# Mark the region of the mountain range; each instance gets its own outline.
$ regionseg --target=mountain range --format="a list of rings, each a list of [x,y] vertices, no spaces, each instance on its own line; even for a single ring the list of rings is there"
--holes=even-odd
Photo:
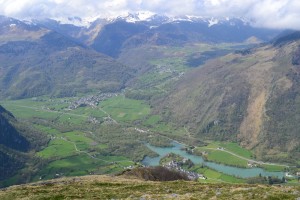
[[[170,45],[175,46],[198,42],[210,42],[214,43],[229,42],[243,42],[248,40],[267,41],[278,35],[279,31],[269,29],[252,27],[250,23],[245,20],[236,18],[229,18],[221,19],[192,16],[171,17],[150,13],[137,13],[135,14],[128,14],[128,16],[118,17],[111,19],[98,19],[89,23],[89,26],[78,26],[72,21],[62,22],[50,19],[34,21],[36,24],[55,31],[91,47],[97,51],[113,57],[118,57],[122,50],[126,51],[126,49],[139,46],[152,44],[153,45]]]

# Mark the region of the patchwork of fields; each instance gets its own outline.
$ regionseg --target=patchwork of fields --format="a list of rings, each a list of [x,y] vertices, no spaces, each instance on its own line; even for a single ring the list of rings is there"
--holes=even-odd
[[[102,101],[96,106],[91,106],[83,105],[73,109],[68,108],[76,98],[51,98],[45,97],[12,101],[4,101],[0,102],[3,106],[9,110],[19,119],[30,124],[49,139],[47,146],[35,154],[44,161],[44,166],[37,170],[33,180],[49,179],[64,176],[73,176],[91,174],[111,174],[120,172],[127,168],[138,164],[146,155],[155,156],[143,143],[147,142],[157,146],[168,146],[173,139],[197,146],[196,140],[186,127],[180,128],[176,128],[170,124],[165,124],[159,115],[152,115],[150,106],[144,100],[135,100],[127,98],[123,95],[118,95]],[[241,167],[247,167],[247,159],[252,159],[252,153],[234,143],[209,142],[205,147],[201,142],[195,150],[195,154],[206,152],[205,158],[210,161]],[[205,175],[210,178],[201,182],[223,182],[240,183],[245,182],[245,180],[224,174],[205,167],[204,168],[196,165],[192,170]],[[275,171],[284,169],[279,166],[269,166],[269,169]],[[227,151],[222,151],[217,148],[223,148]],[[17,177],[14,177],[8,181],[12,181]],[[244,159],[238,157],[233,154],[243,157]]]

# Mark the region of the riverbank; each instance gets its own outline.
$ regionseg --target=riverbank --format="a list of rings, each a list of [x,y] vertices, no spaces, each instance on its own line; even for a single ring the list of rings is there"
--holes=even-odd
[[[176,142],[172,142],[173,146],[174,147],[164,147],[166,148],[152,146],[148,144],[146,144],[148,148],[157,153],[160,156],[154,158],[146,157],[145,158],[142,163],[147,166],[158,166],[159,164],[160,159],[164,156],[170,153],[174,153],[179,155],[187,159],[190,159],[193,163],[206,166],[214,170],[222,173],[225,174],[237,177],[246,178],[258,176],[260,175],[265,176],[273,176],[281,178],[284,177],[284,172],[269,172],[261,168],[241,168],[229,166],[212,162],[207,162],[200,156],[190,154],[183,150],[181,149],[185,146]]]

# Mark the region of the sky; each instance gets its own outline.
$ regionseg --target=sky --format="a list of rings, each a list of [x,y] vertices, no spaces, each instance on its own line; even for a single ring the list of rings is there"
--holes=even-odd
[[[18,18],[50,18],[77,17],[86,18],[99,16],[100,17],[112,17],[124,14],[130,12],[147,11],[169,15],[192,15],[210,17],[240,17],[251,20],[255,26],[274,28],[281,28],[300,29],[300,0],[0,0],[0,15]]]

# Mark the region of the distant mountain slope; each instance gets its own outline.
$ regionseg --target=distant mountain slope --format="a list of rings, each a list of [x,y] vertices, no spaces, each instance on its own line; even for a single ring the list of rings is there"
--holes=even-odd
[[[50,30],[48,30],[43,28],[37,25],[24,22],[16,19],[3,16],[0,16],[0,44],[5,43],[9,41],[29,40],[33,40],[37,39]]]
[[[106,56],[84,47],[73,41],[55,32],[48,32],[40,38],[32,41],[13,41],[0,45],[0,60],[6,61],[0,64],[0,89],[1,91],[0,98],[8,97],[13,99],[30,97],[42,95],[71,96],[79,93],[83,93],[93,91],[117,91],[124,87],[125,82],[133,76],[133,71],[121,64]]]
[[[122,21],[116,21],[116,22],[109,24],[105,25],[102,29],[99,34],[94,40],[94,41],[91,46],[95,50],[113,57],[117,57],[119,54],[121,50],[122,46],[125,42],[128,39],[139,33],[145,32],[148,28],[147,26],[140,24],[130,23]]]
[[[235,42],[244,42],[251,38],[261,41],[269,41],[279,33],[279,31],[252,27],[248,24],[238,19],[231,19],[233,20],[224,21],[214,24],[210,24],[211,22],[203,20],[198,21],[185,20],[166,22],[153,27],[148,25],[151,22],[139,22],[133,23],[120,20],[110,24],[105,25],[94,40],[93,44],[90,46],[98,51],[116,58],[122,50],[126,52],[126,49],[143,45],[168,45],[175,46],[198,42],[210,43]]]
[[[254,149],[259,159],[296,162],[300,155],[300,127],[298,122],[300,117],[300,106],[299,102],[300,94],[300,71],[299,64],[300,40],[294,37],[299,33],[293,33],[288,37],[280,38],[272,44],[249,50],[242,51],[213,60],[207,63],[202,67],[187,73],[183,79],[177,83],[172,92],[165,98],[155,104],[158,111],[165,116],[165,119],[173,121],[178,124],[190,127],[198,136],[204,139],[229,140],[237,141],[242,145],[250,149]],[[280,41],[280,46],[276,45]],[[287,154],[280,153],[285,151]]]

